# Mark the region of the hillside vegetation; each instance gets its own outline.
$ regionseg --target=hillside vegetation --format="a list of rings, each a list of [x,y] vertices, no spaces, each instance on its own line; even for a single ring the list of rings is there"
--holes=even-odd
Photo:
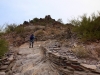
[[[4,39],[0,39],[0,59],[8,50],[8,44]]]
[[[60,18],[57,22],[54,18],[53,20],[50,15],[46,15],[48,16],[45,16],[45,18],[39,18],[41,19],[35,18],[33,20],[29,20],[29,23],[28,21],[24,21],[23,24],[18,25],[14,24],[7,25],[6,29],[5,27],[5,32],[4,36],[5,34],[4,39],[5,37],[10,44],[12,43],[17,46],[18,45],[20,45],[26,42],[28,42],[29,38],[29,37],[33,32],[36,38],[35,40],[38,41],[44,41],[49,39],[53,40],[51,39],[63,40],[63,39],[65,40],[69,38],[71,38],[71,30],[73,26],[74,25],[69,24],[65,24],[61,23],[61,22]]]
[[[95,41],[100,40],[100,14],[99,12],[96,16],[96,14],[92,14],[92,15],[88,17],[85,15],[81,16],[79,19],[75,19],[71,20],[71,22],[74,26],[74,31],[78,33],[77,34],[79,35],[79,38],[80,36],[83,41]],[[82,20],[79,20],[80,19]]]
[[[92,15],[88,17],[85,15],[81,16],[80,19],[75,19],[71,20],[69,24],[63,24],[61,19],[57,19],[59,20],[57,22],[54,18],[53,20],[50,15],[45,16],[45,18],[35,18],[32,20],[22,22],[24,23],[19,25],[13,24],[7,25],[4,31],[6,31],[1,33],[0,32],[0,36],[2,36],[2,38],[6,39],[6,42],[7,41],[9,45],[18,46],[19,46],[24,43],[29,41],[29,37],[33,32],[36,38],[35,40],[38,41],[44,41],[48,40],[52,39],[51,40],[55,39],[61,41],[63,43],[64,43],[68,40],[72,39],[73,37],[74,41],[76,39],[81,41],[81,43],[84,42],[85,42],[85,43],[89,41],[92,42],[99,41],[100,39],[100,14],[97,15],[93,14]],[[1,54],[0,55],[3,55],[8,49],[7,50],[7,45],[5,41],[4,40],[3,42],[1,38],[0,45],[1,43],[0,48],[1,49],[0,52]],[[4,50],[4,52],[1,51]],[[99,52],[99,51],[100,50],[96,51]]]

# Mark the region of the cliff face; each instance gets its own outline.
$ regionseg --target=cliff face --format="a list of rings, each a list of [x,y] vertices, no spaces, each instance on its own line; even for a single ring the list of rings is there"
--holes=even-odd
[[[76,55],[74,55],[72,51],[67,47],[63,47],[59,42],[55,41],[44,41],[40,42],[35,42],[33,48],[29,48],[29,47],[28,43],[26,43],[20,46],[19,48],[12,50],[13,52],[14,53],[10,55],[8,59],[12,59],[8,61],[12,61],[8,66],[8,67],[5,72],[6,74],[7,75],[100,75],[100,69],[97,67],[100,67],[100,64],[99,63],[95,65],[91,64],[85,64],[76,57]]]

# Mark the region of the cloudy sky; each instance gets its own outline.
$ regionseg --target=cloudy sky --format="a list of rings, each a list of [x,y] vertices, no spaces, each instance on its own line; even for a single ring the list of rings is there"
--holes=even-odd
[[[65,23],[69,22],[67,21],[75,17],[81,16],[82,15],[86,13],[88,15],[93,14],[91,13],[100,11],[100,0],[0,0],[0,25],[2,25],[6,23],[10,24],[13,23],[19,24],[23,23],[24,20],[29,21],[29,19],[32,19],[36,17],[39,18],[44,18],[46,14],[47,15],[51,15],[51,17],[57,20],[57,19],[61,18],[64,23]]]

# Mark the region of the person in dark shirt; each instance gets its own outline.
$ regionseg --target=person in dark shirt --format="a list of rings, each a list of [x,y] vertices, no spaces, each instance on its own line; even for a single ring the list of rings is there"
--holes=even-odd
[[[33,47],[34,40],[35,38],[33,33],[30,37],[30,43],[29,48],[32,48],[30,47],[34,48]]]

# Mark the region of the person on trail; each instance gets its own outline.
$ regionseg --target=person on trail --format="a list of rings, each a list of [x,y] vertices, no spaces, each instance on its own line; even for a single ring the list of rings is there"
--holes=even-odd
[[[33,33],[30,37],[30,44],[29,48],[33,47],[31,48],[33,48],[34,39],[35,39],[34,35]]]

